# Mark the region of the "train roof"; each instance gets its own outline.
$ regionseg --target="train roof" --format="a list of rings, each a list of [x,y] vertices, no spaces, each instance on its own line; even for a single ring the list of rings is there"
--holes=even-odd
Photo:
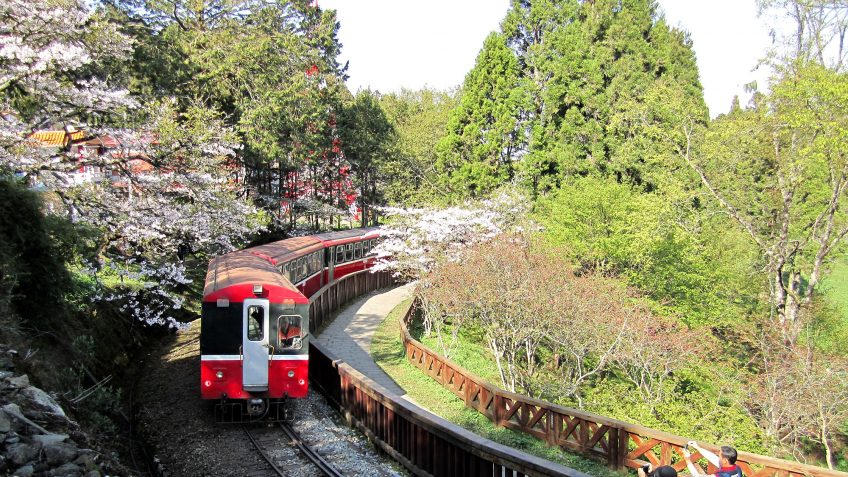
[[[246,249],[244,251],[269,261],[273,265],[278,265],[300,256],[323,248],[322,242],[314,236],[306,236],[286,239]]]
[[[246,251],[236,251],[212,259],[209,264],[204,289],[204,301],[213,300],[220,297],[233,299],[237,302],[239,298],[250,298],[254,296],[244,296],[243,290],[251,290],[254,284],[260,284],[270,289],[265,291],[270,294],[272,287],[274,295],[281,295],[276,298],[287,297],[295,298],[302,296],[298,289],[267,260]],[[243,291],[235,292],[239,296],[223,297],[221,292],[228,289]]]
[[[325,246],[340,244],[355,241],[362,238],[371,237],[375,238],[379,237],[379,227],[367,227],[363,228],[359,228],[325,233],[314,235],[315,238],[323,242]]]

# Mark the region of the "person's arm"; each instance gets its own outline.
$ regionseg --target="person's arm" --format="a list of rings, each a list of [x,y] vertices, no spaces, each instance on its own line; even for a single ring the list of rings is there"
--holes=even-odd
[[[706,477],[706,474],[703,474],[702,470],[692,462],[691,458],[691,454],[687,448],[683,448],[683,456],[690,474],[693,477]]]
[[[720,461],[718,456],[712,452],[699,446],[696,441],[691,441],[687,444],[695,449],[705,458],[713,465],[717,468],[721,468]]]

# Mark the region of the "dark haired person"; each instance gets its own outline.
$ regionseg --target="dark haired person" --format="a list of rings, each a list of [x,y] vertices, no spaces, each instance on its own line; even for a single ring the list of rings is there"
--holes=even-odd
[[[667,465],[658,467],[654,470],[650,464],[645,467],[648,467],[648,472],[646,472],[644,468],[639,468],[637,471],[639,477],[678,477],[677,471],[672,467]]]
[[[713,474],[703,474],[698,467],[693,464],[691,460],[691,455],[687,448],[683,449],[684,458],[686,461],[688,469],[693,477],[705,476],[712,477],[744,477],[741,468],[736,464],[737,456],[737,451],[731,446],[721,446],[720,456],[710,451],[701,447],[694,441],[690,441],[687,445],[695,449],[714,466],[719,469]]]

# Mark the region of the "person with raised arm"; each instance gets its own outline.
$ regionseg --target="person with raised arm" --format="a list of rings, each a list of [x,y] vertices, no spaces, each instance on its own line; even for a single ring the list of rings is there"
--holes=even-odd
[[[706,476],[707,477],[744,477],[741,468],[736,464],[737,456],[737,452],[733,447],[727,446],[722,446],[720,452],[720,456],[698,445],[696,441],[690,441],[683,449],[683,454],[690,474],[694,477]],[[713,474],[705,474],[692,462],[690,453],[687,447],[692,447],[697,451],[714,466],[719,469]]]

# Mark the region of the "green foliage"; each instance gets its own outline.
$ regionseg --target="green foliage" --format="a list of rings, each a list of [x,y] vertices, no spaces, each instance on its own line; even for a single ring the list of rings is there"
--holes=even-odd
[[[700,369],[708,369],[708,362],[700,362],[696,368],[676,373],[673,379],[664,384],[667,388],[664,400],[653,407],[646,404],[637,392],[628,384],[611,377],[598,381],[587,393],[585,401],[588,411],[638,424],[700,441],[732,445],[747,452],[769,454],[772,448],[769,440],[754,418],[743,407],[740,383],[712,376]]]
[[[44,329],[58,325],[66,316],[62,295],[71,287],[63,258],[67,257],[68,250],[61,246],[63,241],[68,240],[68,226],[56,217],[48,218],[41,212],[42,202],[38,193],[30,190],[14,178],[0,176],[0,302],[10,307],[26,325]]]
[[[535,216],[545,228],[544,238],[553,245],[563,246],[580,269],[597,273],[626,277],[629,283],[649,295],[660,313],[676,315],[689,325],[713,325],[736,322],[748,308],[756,306],[757,287],[745,278],[753,259],[750,247],[721,220],[669,201],[669,197],[653,193],[646,194],[633,187],[612,180],[590,176],[569,181],[563,188],[538,201]]]
[[[463,87],[461,100],[449,122],[444,140],[440,144],[440,173],[456,195],[484,194],[499,183],[517,177],[534,192],[542,193],[558,188],[562,182],[575,175],[600,173],[648,190],[667,187],[676,143],[669,143],[663,133],[679,127],[679,118],[664,114],[646,114],[646,104],[654,106],[657,100],[670,101],[703,123],[708,119],[689,36],[668,26],[656,13],[656,3],[649,0],[579,2],[575,0],[550,0],[542,2],[514,1],[502,25],[503,33],[490,35]]]
[[[621,477],[627,473],[612,471],[603,464],[579,455],[547,446],[544,442],[522,433],[503,428],[496,427],[484,416],[475,410],[466,408],[463,401],[409,363],[406,358],[405,350],[399,339],[399,322],[402,312],[409,303],[409,299],[396,307],[387,317],[374,334],[371,346],[371,355],[380,367],[397,383],[402,387],[413,401],[435,414],[470,431],[501,444],[509,446],[595,476],[606,477]]]
[[[382,186],[386,181],[383,164],[387,162],[395,137],[395,132],[380,105],[377,96],[368,89],[358,92],[351,102],[344,105],[340,115],[338,124],[346,158],[350,164],[355,176],[355,185],[359,192],[359,204],[362,211],[362,226],[376,225],[376,214],[372,212],[371,207],[382,203]]]
[[[386,180],[383,186],[385,197],[390,204],[399,205],[419,205],[423,203],[438,203],[445,200],[444,190],[438,185],[436,168],[437,158],[437,145],[441,139],[450,114],[457,102],[456,93],[424,89],[419,91],[403,90],[399,93],[384,94],[380,98],[380,104],[386,116],[393,126],[396,133],[395,147],[383,168]]]
[[[458,104],[450,116],[445,137],[439,142],[437,168],[446,186],[461,197],[486,195],[505,182],[513,178],[513,157],[520,149],[522,140],[519,134],[518,124],[523,93],[518,84],[518,59],[508,47],[504,35],[492,32],[486,39],[474,67],[466,77]]]

